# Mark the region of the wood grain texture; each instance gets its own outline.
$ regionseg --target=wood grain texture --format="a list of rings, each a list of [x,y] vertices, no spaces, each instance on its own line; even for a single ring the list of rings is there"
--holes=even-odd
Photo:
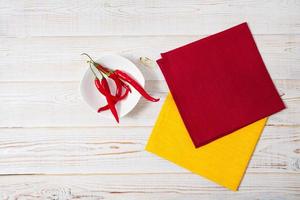
[[[161,173],[188,173],[187,171],[144,150],[146,142],[153,127],[104,128],[104,127],[99,128],[12,128],[2,128],[0,136],[0,174],[11,174],[91,174],[89,173],[111,174],[126,173],[124,174]],[[249,167],[248,172],[261,173],[300,173],[300,131],[295,127],[287,127],[267,126],[257,147]]]
[[[76,199],[80,200],[127,199],[135,200],[146,199],[187,199],[191,200],[206,199],[220,200],[218,199],[233,200],[239,199],[248,200],[256,199],[271,200],[280,200],[284,199],[299,200],[299,195],[300,185],[297,177],[293,174],[288,175],[279,173],[248,173],[241,186],[241,190],[235,193],[227,190],[195,175],[191,174],[154,174],[126,175],[120,174],[116,175],[68,176],[4,176],[0,178],[0,198],[4,200],[13,199],[56,199],[63,200]]]
[[[39,2],[34,0],[18,1],[3,0],[0,15],[0,34],[5,35],[22,37],[33,36],[83,36],[106,35],[178,35],[209,34],[220,31],[244,21],[248,21],[255,34],[295,34],[300,33],[299,18],[300,20],[300,6],[299,1],[293,0],[277,0],[269,1],[251,0],[243,1],[235,0],[231,1],[225,0],[201,0],[176,1],[170,0],[165,1],[157,0],[144,0],[140,1],[116,0],[102,1],[92,0],[87,2],[82,0],[68,1],[63,1],[56,0]]]
[[[86,58],[79,55],[85,51],[98,58],[101,54],[115,52],[125,56],[135,63],[142,71],[146,79],[151,80],[164,80],[163,76],[158,67],[150,68],[143,65],[139,62],[139,57],[146,56],[154,60],[159,58],[161,53],[204,37],[203,35],[200,36],[116,36],[94,37],[44,37],[14,38],[6,37],[0,38],[0,55],[1,61],[0,66],[0,81],[79,81],[87,67],[85,62]],[[298,79],[300,76],[300,70],[299,66],[300,58],[300,35],[255,35],[255,38],[266,65],[273,79]]]
[[[300,199],[300,23],[300,2],[296,0],[277,0],[269,1],[247,0],[195,0],[179,1],[143,0],[139,1],[125,0],[86,0],[50,0],[46,1],[24,0],[0,0],[0,200],[23,199],[37,200],[48,199],[54,200],[145,199],[175,199],[192,200],[201,199],[250,200],[254,199],[267,200]],[[270,118],[256,149],[239,192],[233,193],[160,158],[146,152],[144,148],[168,89],[160,70],[156,67],[150,68],[140,64],[138,60],[140,56],[146,56],[154,60],[158,58],[160,53],[196,40],[238,24],[244,21],[248,22],[267,67],[288,108]],[[84,63],[85,58],[79,55],[83,52],[87,52],[96,57],[104,53],[118,53],[132,60],[141,70],[147,80],[146,89],[151,93],[162,98],[160,102],[155,104],[141,100],[135,109],[117,125],[112,121],[99,117],[88,108],[80,98],[79,89],[79,81],[87,67]]]
[[[146,89],[155,96],[161,97],[161,101],[154,103],[150,103],[142,98],[135,108],[128,115],[121,119],[120,124],[116,124],[112,119],[101,118],[86,105],[81,98],[79,92],[79,82],[6,82],[0,83],[0,113],[6,113],[0,116],[0,127],[80,127],[119,126],[153,126],[156,118],[167,94],[167,87],[165,81],[148,81],[146,84]],[[299,104],[300,98],[300,80],[279,80],[275,82],[280,92],[285,94],[284,101],[289,109],[283,111],[270,117],[268,124],[277,125],[300,125],[300,109]]]

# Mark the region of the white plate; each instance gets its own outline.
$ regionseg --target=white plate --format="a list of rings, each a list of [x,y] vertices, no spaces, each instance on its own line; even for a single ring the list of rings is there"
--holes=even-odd
[[[140,70],[136,66],[136,65],[126,58],[113,54],[105,55],[100,58],[96,62],[108,68],[113,69],[118,69],[125,72],[135,79],[143,88],[145,84],[145,80]],[[87,64],[87,69],[80,84],[80,91],[83,98],[88,105],[97,113],[97,109],[107,104],[105,97],[98,91],[94,84],[94,80],[95,78],[93,74]],[[117,111],[120,118],[124,116],[128,113],[135,107],[139,100],[141,96],[132,86],[130,86],[132,91],[133,92],[128,94],[127,98],[117,103],[116,106]],[[98,113],[102,116],[109,118],[114,118],[110,110],[109,110]],[[108,81],[112,94],[116,93],[115,92],[115,86],[114,82],[109,78]]]

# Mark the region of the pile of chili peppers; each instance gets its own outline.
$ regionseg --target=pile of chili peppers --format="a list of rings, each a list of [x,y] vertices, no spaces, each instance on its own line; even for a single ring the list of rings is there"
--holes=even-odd
[[[89,63],[91,71],[92,71],[95,77],[94,82],[96,87],[101,94],[105,96],[108,105],[99,108],[97,112],[101,112],[110,109],[115,119],[119,124],[119,118],[116,107],[117,103],[125,99],[131,91],[130,85],[135,89],[146,99],[150,101],[156,102],[160,100],[149,95],[141,85],[128,74],[118,69],[114,70],[108,68],[103,66],[96,62],[87,54],[83,53],[82,55],[86,55],[89,59],[87,62]],[[112,79],[116,86],[116,90],[115,95],[111,93],[107,80],[108,78]],[[93,65],[100,73],[96,73],[91,65]],[[101,74],[101,77],[97,76],[97,74]]]

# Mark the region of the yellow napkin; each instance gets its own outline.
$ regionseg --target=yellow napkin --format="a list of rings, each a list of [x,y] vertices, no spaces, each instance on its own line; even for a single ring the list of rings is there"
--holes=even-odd
[[[217,183],[225,187],[235,191],[237,190],[248,164],[257,142],[265,125],[267,118],[262,119],[254,123],[201,147],[196,149],[193,144],[181,118],[172,96],[169,94],[166,99],[163,106],[146,147],[146,150],[155,154],[176,164]]]

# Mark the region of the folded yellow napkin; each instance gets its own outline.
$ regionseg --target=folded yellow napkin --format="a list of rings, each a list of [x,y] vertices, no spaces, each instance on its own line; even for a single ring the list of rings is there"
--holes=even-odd
[[[146,150],[155,154],[174,163],[221,185],[232,190],[236,191],[238,188],[252,154],[255,148],[257,142],[265,125],[267,118],[262,119],[258,121],[210,143],[206,145],[196,149],[193,144],[181,118],[171,94],[169,94],[166,99],[163,106],[146,147]]]

